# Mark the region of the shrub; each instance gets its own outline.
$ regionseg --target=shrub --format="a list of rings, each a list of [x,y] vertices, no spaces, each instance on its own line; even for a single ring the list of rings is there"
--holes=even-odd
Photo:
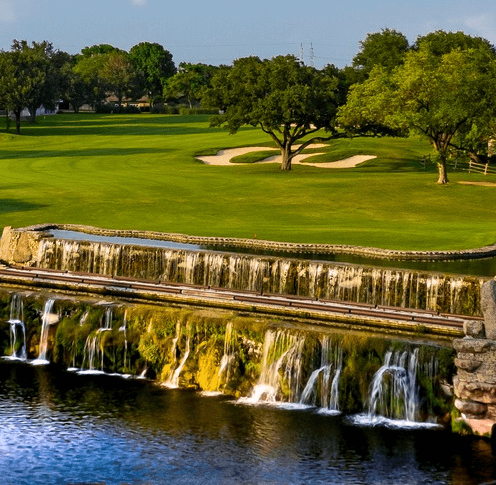
[[[127,106],[119,106],[112,103],[106,103],[97,107],[96,112],[104,114],[140,114],[141,110],[136,106],[129,105]]]

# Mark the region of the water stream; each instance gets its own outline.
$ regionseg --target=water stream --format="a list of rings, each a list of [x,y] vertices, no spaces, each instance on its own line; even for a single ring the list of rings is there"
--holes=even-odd
[[[45,305],[41,319],[42,320],[41,329],[40,339],[39,344],[39,353],[38,358],[30,362],[34,365],[44,365],[49,364],[49,360],[47,359],[48,345],[49,326],[51,322],[51,318],[54,301],[53,299],[48,299],[45,304]]]
[[[26,347],[26,329],[24,321],[24,308],[22,296],[18,294],[13,294],[10,309],[10,317],[8,321],[10,325],[10,344],[12,351],[11,355],[4,357],[14,360],[18,359],[22,360],[26,360],[27,356]],[[22,338],[22,342],[18,348],[17,342],[20,336]]]

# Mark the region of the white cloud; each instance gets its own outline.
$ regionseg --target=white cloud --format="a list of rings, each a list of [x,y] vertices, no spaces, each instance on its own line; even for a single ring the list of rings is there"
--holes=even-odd
[[[0,0],[0,22],[3,22],[8,23],[13,22],[16,18],[13,5],[14,2],[10,0]]]
[[[131,0],[132,5],[142,7],[146,5],[147,1],[148,0]]]

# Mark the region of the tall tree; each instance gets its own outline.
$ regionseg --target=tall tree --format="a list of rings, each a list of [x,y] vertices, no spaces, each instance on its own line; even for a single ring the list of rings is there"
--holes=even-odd
[[[293,56],[279,56],[272,59],[263,61],[256,57],[243,58],[236,60],[231,68],[220,69],[212,80],[212,87],[207,90],[202,100],[202,104],[223,109],[225,114],[211,118],[212,126],[223,126],[235,134],[242,125],[258,126],[271,137],[281,151],[282,157],[281,170],[290,170],[293,158],[312,143],[327,140],[339,136],[335,126],[336,111],[339,103],[339,80],[337,76],[331,75],[332,69],[320,71],[312,67],[303,65]],[[328,136],[318,136],[317,132],[322,129],[330,132]],[[295,142],[301,142],[303,138],[308,138],[297,147]]]
[[[386,28],[378,32],[367,34],[366,39],[360,42],[360,51],[354,56],[352,64],[357,71],[357,73],[362,80],[366,79],[374,67],[380,66],[388,71],[392,70],[403,63],[405,55],[409,48],[409,44],[407,38],[401,33],[393,29]]]
[[[492,52],[495,52],[494,47],[489,41],[483,38],[475,36],[471,36],[461,31],[455,32],[447,32],[442,30],[438,30],[422,36],[419,36],[412,47],[413,50],[418,50],[421,48],[428,52],[434,56],[438,57],[456,50],[462,50],[473,49]]]
[[[108,54],[112,52],[125,52],[109,44],[99,44],[83,48],[80,54],[85,57],[91,57],[95,55]]]
[[[51,43],[43,42],[38,44],[33,42],[32,47],[35,51],[40,68],[45,72],[45,79],[43,83],[37,85],[31,103],[27,105],[30,112],[30,122],[35,123],[37,110],[42,106],[49,109],[55,109],[64,89],[64,78],[62,68],[70,59],[71,57],[68,53],[54,49]],[[26,49],[25,45],[19,48]]]
[[[106,63],[107,56],[102,54],[98,54],[90,56],[78,56],[76,65],[72,69],[76,76],[84,81],[87,86],[87,91],[89,96],[87,102],[91,105],[97,107],[103,103],[110,88],[101,75]]]
[[[129,55],[135,69],[143,74],[145,88],[152,104],[161,100],[166,82],[172,76],[176,73],[176,68],[174,64],[172,54],[161,45],[157,43],[143,42],[134,46],[130,50]]]
[[[381,67],[374,69],[367,81],[360,85],[355,85],[351,88],[347,103],[341,108],[339,118],[341,124],[349,129],[360,131],[370,130],[370,126],[381,126],[391,129],[407,130],[412,129],[427,137],[435,151],[440,184],[448,183],[446,163],[451,149],[459,146],[459,142],[476,126],[483,126],[496,116],[496,100],[494,96],[496,73],[496,60],[494,54],[486,48],[461,50],[457,49],[441,55],[436,54],[425,44],[420,44],[418,49],[408,53],[403,64],[391,74]]]
[[[99,74],[106,84],[111,92],[117,97],[119,106],[120,106],[124,97],[127,96],[135,97],[138,93],[141,95],[139,83],[139,77],[131,62],[127,53],[114,51],[103,55],[105,62]]]
[[[44,87],[47,79],[45,50],[48,43],[35,44],[29,46],[26,41],[18,41],[14,40],[11,51],[0,53],[0,99],[5,107],[14,113],[16,124],[16,133],[20,134],[21,113],[25,107],[36,105],[40,99],[40,89]]]
[[[76,114],[78,113],[81,106],[86,103],[91,104],[92,102],[92,87],[75,68],[76,64],[75,56],[72,56],[72,60],[62,66],[61,71],[63,83],[62,97],[71,104]]]
[[[191,109],[194,104],[199,102],[204,90],[210,86],[211,80],[215,73],[219,68],[215,66],[202,64],[180,63],[178,71],[174,76],[168,79],[164,89],[164,95],[165,99],[169,99],[183,97],[187,99]]]

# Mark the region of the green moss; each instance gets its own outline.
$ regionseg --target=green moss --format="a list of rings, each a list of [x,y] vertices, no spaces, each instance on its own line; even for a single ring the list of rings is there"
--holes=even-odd
[[[462,418],[460,412],[454,408],[451,414],[451,429],[453,433],[459,434],[464,436],[473,435],[473,431],[469,424]]]

